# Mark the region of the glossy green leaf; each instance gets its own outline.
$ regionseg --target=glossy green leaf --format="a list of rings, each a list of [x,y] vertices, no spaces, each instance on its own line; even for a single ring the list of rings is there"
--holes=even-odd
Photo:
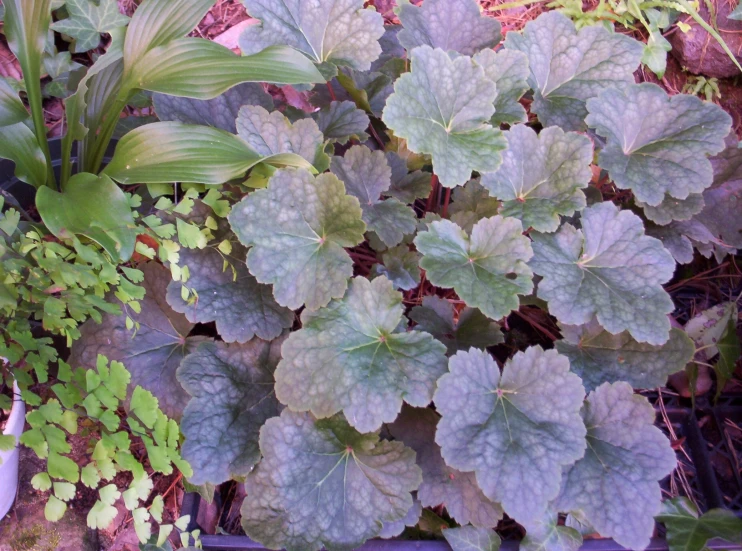
[[[742,521],[732,511],[724,509],[712,509],[701,515],[694,504],[688,499],[684,497],[678,497],[663,502],[661,513],[654,518],[658,521],[665,524],[667,531],[666,538],[670,551],[701,551],[706,548],[708,541],[714,538],[720,538],[731,543],[738,543],[742,538]]]
[[[676,263],[659,240],[645,236],[642,221],[629,211],[620,211],[613,203],[605,202],[586,208],[581,215],[581,231],[566,223],[556,234],[532,234],[534,256],[530,264],[536,274],[544,276],[538,287],[538,297],[548,301],[549,311],[564,324],[586,324],[595,314],[599,323],[608,331],[615,334],[628,331],[635,340],[659,346],[669,339],[670,324],[667,316],[674,308],[672,300],[661,286],[673,276]]]
[[[570,372],[568,359],[553,350],[544,350],[537,345],[517,354],[505,364],[501,375],[498,365],[488,353],[474,349],[456,354],[449,361],[449,373],[440,378],[434,399],[437,410],[443,415],[435,435],[447,465],[466,472],[474,470],[479,486],[487,497],[502,504],[506,513],[520,522],[534,521],[546,513],[548,503],[558,495],[562,470],[582,457],[585,450],[585,427],[579,413],[584,399],[584,389],[578,377]]]
[[[491,49],[501,41],[501,27],[498,21],[481,13],[477,0],[426,0],[420,7],[407,2],[401,4],[397,15],[404,28],[398,34],[399,42],[408,52],[417,47],[425,45],[470,56],[484,49]]]
[[[694,342],[680,329],[671,329],[669,341],[661,345],[654,345],[638,342],[625,332],[615,335],[605,330],[593,319],[588,324],[577,326],[562,325],[561,329],[564,339],[556,342],[557,350],[569,358],[572,371],[581,377],[585,388],[590,392],[605,382],[626,381],[635,388],[646,389],[664,386],[669,375],[683,370],[688,362],[692,360],[695,353]]]
[[[268,285],[259,284],[248,271],[244,262],[245,250],[231,252],[231,265],[224,268],[225,258],[216,248],[210,246],[203,249],[181,249],[179,266],[188,267],[189,277],[186,283],[173,281],[168,285],[167,302],[175,311],[184,314],[191,323],[207,323],[215,321],[218,333],[225,342],[246,343],[256,336],[265,340],[273,340],[293,324],[294,316],[292,311],[277,304]],[[181,293],[184,288],[190,291],[188,299],[184,300]]]
[[[477,309],[466,307],[457,313],[457,319],[454,321],[455,311],[454,306],[449,301],[433,296],[423,298],[422,306],[413,307],[409,314],[409,318],[417,324],[416,328],[429,333],[448,347],[448,354],[454,354],[459,351],[474,348],[484,349],[504,342],[504,338],[498,324],[489,319]]]
[[[189,182],[209,184],[218,184],[244,176],[247,170],[262,162],[278,166],[309,166],[305,160],[296,155],[278,155],[268,159],[252,150],[245,141],[237,136],[213,127],[187,125],[176,122],[157,122],[140,127],[127,134],[118,144],[113,158],[103,173],[122,183],[158,183]]]
[[[260,24],[247,27],[240,38],[240,46],[244,54],[254,54],[274,45],[283,44],[296,48],[316,63],[344,66],[363,71],[367,71],[382,52],[378,41],[384,33],[383,19],[376,11],[364,8],[364,0],[317,0],[311,3],[301,0],[242,0],[250,15],[260,20]]]
[[[660,512],[661,496],[659,481],[672,472],[677,462],[669,441],[659,428],[654,426],[655,411],[646,398],[634,394],[630,384],[620,382],[612,384],[605,383],[589,394],[581,414],[588,429],[586,455],[572,466],[565,469],[560,494],[555,503],[556,511],[580,511],[588,523],[604,537],[612,537],[620,544],[631,549],[645,549],[649,543],[654,527],[654,516]]]
[[[18,94],[4,78],[0,78],[0,127],[11,126],[29,119],[29,114]]]
[[[653,206],[660,205],[666,194],[679,199],[686,199],[690,193],[701,193],[713,183],[712,165],[706,156],[721,152],[732,121],[730,116],[718,106],[690,95],[682,94],[670,96],[659,86],[648,83],[627,86],[624,90],[609,89],[587,102],[589,114],[585,122],[608,142],[600,153],[598,162],[619,188],[632,190],[638,200]]]
[[[403,241],[404,236],[415,232],[417,219],[415,212],[405,204],[393,198],[382,200],[381,195],[391,187],[391,169],[388,164],[384,152],[374,151],[365,146],[354,146],[342,157],[333,157],[331,170],[344,184],[348,194],[358,199],[363,213],[362,217],[369,231],[374,231],[387,247],[394,247]]]
[[[120,13],[118,4],[116,0],[100,0],[100,5],[88,0],[66,0],[65,5],[68,17],[52,24],[51,28],[56,31],[67,35],[75,39],[74,48],[75,53],[85,52],[97,48],[101,40],[101,34],[107,33],[116,28],[126,26],[129,21],[128,17]]]
[[[471,524],[478,527],[495,528],[503,515],[502,508],[484,495],[477,484],[474,473],[459,471],[446,465],[441,454],[440,448],[435,441],[435,432],[440,416],[430,409],[403,406],[401,414],[388,428],[393,436],[415,451],[417,463],[422,471],[423,480],[418,490],[417,496],[423,506],[428,507],[444,506],[449,515],[462,525]]]
[[[280,358],[281,340],[270,342],[255,339],[245,344],[204,343],[183,361],[177,372],[178,379],[192,398],[185,409],[181,423],[181,429],[186,439],[182,449],[183,457],[192,466],[194,475],[189,479],[195,484],[219,484],[236,477],[247,476],[260,458],[258,439],[259,431],[267,419],[279,415],[281,408],[273,389],[273,373]]]
[[[7,126],[0,126],[0,158],[12,160],[15,164],[15,176],[20,180],[38,188],[44,185],[46,178],[46,164],[44,155],[32,130],[25,123],[21,122]]]
[[[342,410],[349,423],[359,431],[368,432],[379,429],[383,423],[394,421],[404,401],[416,406],[426,406],[431,400],[436,380],[446,370],[445,347],[425,332],[396,332],[403,315],[402,296],[384,276],[371,281],[358,277],[353,279],[346,296],[315,312],[305,310],[302,315],[302,329],[291,334],[282,348],[283,358],[276,371],[276,395],[294,411],[310,411],[318,417],[329,417]]]
[[[380,441],[377,434],[359,434],[340,416],[317,421],[309,414],[295,413],[285,409],[280,416],[269,420],[260,432],[260,446],[264,459],[247,478],[246,492],[254,498],[244,500],[242,508],[242,525],[248,535],[268,547],[290,551],[318,551],[323,547],[329,551],[353,549],[380,533],[383,522],[393,522],[405,517],[413,503],[410,492],[416,490],[421,480],[420,470],[415,464],[415,453],[398,442]]]
[[[223,93],[233,86],[246,82],[262,82],[294,84],[324,82],[323,78],[309,60],[294,49],[283,46],[275,46],[250,56],[240,56],[214,42],[198,38],[182,38],[149,50],[127,75],[126,85],[132,88],[199,99],[211,99]]]
[[[134,251],[137,232],[129,201],[124,193],[108,176],[79,173],[69,180],[60,194],[48,187],[41,187],[37,192],[36,203],[40,216],[51,233],[62,239],[73,239],[75,235],[83,235],[97,242],[115,259],[125,261],[129,259]]]
[[[585,102],[589,99],[597,96],[602,90],[634,82],[633,72],[639,67],[644,44],[628,36],[607,30],[603,25],[585,26],[578,31],[570,19],[558,11],[549,11],[542,14],[536,19],[527,23],[522,33],[508,33],[505,43],[506,48],[520,51],[528,56],[530,71],[529,83],[534,92],[534,101],[530,109],[536,113],[544,126],[559,126],[565,131],[579,131],[585,128],[584,120],[587,113]]]
[[[552,232],[558,229],[561,216],[570,216],[586,206],[586,199],[582,189],[586,188],[592,176],[591,166],[593,158],[592,142],[586,136],[573,132],[566,133],[557,127],[545,128],[538,134],[526,125],[517,125],[504,133],[509,147],[503,154],[503,163],[497,172],[482,175],[482,184],[495,197],[503,201],[501,215],[520,219],[524,228],[530,227],[539,232]]]
[[[399,137],[407,139],[410,150],[419,153],[426,153],[432,155],[434,171],[444,186],[451,187],[465,184],[471,177],[472,171],[489,172],[496,170],[501,162],[500,152],[507,146],[502,133],[488,124],[495,110],[496,85],[485,76],[483,69],[470,58],[462,56],[452,60],[445,51],[423,46],[411,51],[412,71],[399,78],[395,84],[395,93],[389,97],[383,115],[384,122]]]
[[[423,255],[420,265],[426,272],[428,280],[434,285],[445,288],[453,288],[462,300],[470,306],[478,308],[487,316],[495,320],[500,319],[519,307],[518,294],[528,295],[533,287],[531,270],[526,263],[533,254],[529,239],[522,235],[523,230],[520,220],[496,216],[478,221],[469,235],[452,222],[444,220],[430,223],[427,232],[418,233],[414,243]]]
[[[343,247],[353,247],[362,242],[365,229],[357,199],[346,195],[344,186],[334,175],[324,174],[314,178],[308,171],[279,170],[271,179],[267,188],[252,193],[235,206],[229,216],[231,227],[244,246],[251,247],[247,257],[247,267],[259,282],[273,285],[276,302],[295,310],[304,304],[311,310],[327,305],[331,299],[343,297],[347,286],[347,281],[352,275],[352,261]]]

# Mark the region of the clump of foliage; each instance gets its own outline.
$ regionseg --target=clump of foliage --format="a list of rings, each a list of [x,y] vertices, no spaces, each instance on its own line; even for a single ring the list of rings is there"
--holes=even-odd
[[[137,185],[136,215],[109,213],[74,232],[92,239],[113,257],[105,242],[130,220],[152,232],[153,242],[132,247],[151,261],[139,266],[144,294],[134,306],[118,295],[107,298],[124,316],[105,310],[82,326],[69,363],[100,375],[99,354],[126,365],[132,384],[152,393],[163,413],[180,422],[191,484],[214,485],[233,479],[247,485],[241,520],[247,534],[270,548],[303,551],[353,549],[371,537],[392,537],[417,524],[424,508],[443,506],[454,527],[442,532],[452,546],[497,549],[500,540],[493,530],[506,513],[527,529],[523,546],[577,548],[583,539],[575,524],[637,550],[647,547],[661,503],[660,482],[677,464],[669,441],[656,426],[653,406],[632,389],[662,386],[671,374],[720,355],[720,379],[728,375],[730,345],[702,348],[706,332],[672,327],[673,300],[665,289],[679,263],[689,263],[696,252],[719,259],[740,249],[740,152],[728,137],[732,119],[717,106],[691,95],[669,96],[658,86],[633,82],[645,51],[642,44],[601,25],[577,26],[560,12],[547,12],[501,42],[499,22],[482,16],[474,0],[426,0],[421,7],[405,3],[399,11],[400,26],[384,27],[382,17],[359,0],[243,0],[258,22],[241,37],[242,58],[185,37],[211,2],[170,2],[182,9],[172,29],[154,14],[158,0],[145,0],[133,17],[123,42],[114,40],[67,105],[86,122],[83,105],[112,73],[121,77],[114,112],[138,89],[152,90],[159,121],[139,127],[123,136],[110,163],[97,175],[113,123],[103,114],[97,131],[80,132],[83,173],[63,180],[62,196],[84,183],[94,189]],[[491,350],[511,334],[506,319],[529,310],[557,318],[561,335],[552,348],[528,341],[498,363]],[[248,82],[301,83],[314,109],[303,112],[272,97],[262,85]],[[598,167],[632,202],[607,201],[590,181]],[[254,75],[245,68],[252,59],[261,69],[279,60],[290,61],[299,71]],[[63,229],[40,207],[42,219],[53,234],[64,239]],[[42,178],[37,202],[50,193]],[[530,123],[522,98],[530,96]]]

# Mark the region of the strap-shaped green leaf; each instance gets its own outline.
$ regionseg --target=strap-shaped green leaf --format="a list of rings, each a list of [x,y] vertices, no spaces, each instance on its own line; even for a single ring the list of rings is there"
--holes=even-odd
[[[119,142],[113,159],[104,172],[112,178],[122,183],[157,183],[190,182],[209,184],[219,184],[244,175],[246,171],[261,162],[282,166],[300,166],[312,168],[307,161],[295,154],[282,154],[266,158],[256,153],[239,137],[217,128],[182,124],[175,122],[160,122],[142,126],[129,133]]]
[[[23,121],[29,118],[29,114],[18,94],[4,78],[0,78],[0,127],[12,125]]]
[[[46,178],[46,164],[44,155],[32,130],[23,121],[12,125],[0,127],[0,158],[12,160],[15,164],[15,175],[20,180],[36,187],[44,186]]]
[[[199,99],[211,99],[242,82],[263,82],[291,84],[324,82],[323,78],[311,62],[299,52],[286,46],[275,46],[250,56],[240,56],[218,44],[201,38],[182,38],[150,50],[127,74],[126,86],[140,89]]]

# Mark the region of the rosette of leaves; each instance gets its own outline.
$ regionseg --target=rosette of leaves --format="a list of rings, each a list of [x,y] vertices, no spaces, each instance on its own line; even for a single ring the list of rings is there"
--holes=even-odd
[[[381,53],[380,39],[384,33],[383,19],[376,11],[364,8],[364,0],[319,0],[311,4],[301,0],[242,0],[248,12],[254,17],[260,20],[260,24],[247,27],[240,37],[240,47],[246,55],[257,53],[268,47],[280,44],[291,46],[302,52],[317,65],[328,80],[336,75],[338,65],[362,71],[368,71]]]
[[[446,464],[464,472],[474,472],[479,486],[486,497],[502,505],[506,513],[520,522],[534,521],[546,512],[548,504],[558,495],[562,469],[573,464],[584,455],[586,430],[579,413],[584,399],[584,389],[578,377],[569,371],[569,360],[553,350],[545,351],[537,346],[518,353],[505,364],[502,374],[493,358],[486,352],[473,349],[468,352],[459,352],[449,360],[449,373],[439,379],[434,401],[442,417],[438,425],[435,438]]]
[[[519,307],[518,294],[530,294],[533,287],[531,270],[526,263],[533,255],[529,239],[522,235],[523,229],[519,220],[512,218],[504,218],[498,215],[478,222],[469,235],[452,222],[444,220],[430,223],[427,232],[421,232],[415,239],[415,244],[423,256],[420,265],[426,272],[429,281],[435,285],[453,289],[469,305],[478,308],[487,316],[493,319],[500,319]]]
[[[388,279],[382,276],[370,281],[361,277],[353,278],[346,296],[317,311],[305,310],[302,314],[302,328],[289,336],[282,348],[283,357],[276,371],[276,393],[280,401],[295,411],[311,411],[316,417],[325,418],[342,411],[351,427],[364,432],[378,430],[384,422],[393,422],[401,408],[403,401],[420,408],[430,403],[437,378],[446,371],[445,346],[423,331],[407,332],[399,329],[403,317],[402,294],[395,290]]]
[[[584,457],[564,471],[560,493],[554,504],[557,510],[567,512],[578,511],[590,526],[606,537],[612,537],[621,545],[634,549],[643,549],[648,545],[654,529],[654,516],[660,512],[661,492],[659,481],[672,472],[678,462],[666,436],[654,425],[655,411],[646,398],[635,394],[628,383],[618,382],[613,384],[605,383],[590,393],[581,414],[587,429],[587,448]]]
[[[305,304],[310,310],[325,306],[332,300],[343,296],[352,273],[352,260],[343,247],[352,247],[361,243],[366,229],[362,217],[362,211],[356,198],[347,195],[343,183],[332,174],[323,174],[316,178],[304,169],[294,170],[278,170],[271,178],[267,188],[252,193],[235,206],[229,216],[231,227],[241,242],[250,249],[247,255],[247,267],[259,282],[273,285],[273,293],[278,304],[296,309]]]
[[[659,240],[646,236],[641,220],[629,211],[621,211],[611,202],[603,202],[585,209],[581,216],[582,230],[565,223],[556,234],[532,234],[534,255],[530,265],[536,274],[544,276],[538,287],[538,297],[548,301],[549,311],[564,324],[585,324],[595,315],[599,323],[610,333],[617,334],[627,330],[636,341],[657,345],[665,343],[669,339],[670,324],[667,316],[674,308],[671,298],[661,286],[674,275],[675,262]]]
[[[534,91],[534,101],[530,109],[536,113],[544,126],[559,126],[565,131],[577,131],[585,129],[586,102],[607,88],[617,88],[625,84],[634,82],[633,72],[639,67],[643,52],[643,44],[627,36],[611,31],[600,25],[582,27],[579,31],[570,19],[558,11],[549,11],[542,14],[536,19],[527,23],[522,33],[508,33],[505,43],[506,48],[522,52],[528,56],[530,74],[528,82]]]
[[[451,59],[444,50],[422,46],[410,52],[411,72],[403,75],[396,81],[393,95],[389,97],[382,118],[396,136],[406,139],[409,147],[413,152],[431,154],[433,162],[433,169],[443,186],[452,187],[465,184],[471,177],[472,171],[489,172],[496,170],[501,162],[500,152],[505,149],[506,143],[500,131],[488,124],[495,113],[496,85],[484,74],[484,69],[469,57],[461,56]]]
[[[260,450],[264,458],[247,478],[246,489],[251,498],[244,501],[242,508],[242,525],[249,536],[270,548],[284,548],[290,551],[327,549],[331,551],[356,548],[366,540],[380,534],[383,524],[402,520],[413,506],[411,492],[417,489],[421,481],[420,469],[415,463],[415,453],[401,443],[380,440],[376,433],[362,434],[356,431],[340,415],[319,421],[307,413],[296,413],[286,409],[279,416],[267,421],[260,433]]]
[[[509,148],[503,153],[503,163],[496,172],[482,175],[482,184],[495,197],[503,201],[500,214],[520,219],[525,229],[530,227],[539,232],[552,232],[558,229],[561,216],[570,216],[586,207],[586,200],[582,189],[586,188],[592,176],[590,167],[593,156],[592,143],[586,136],[573,132],[564,133],[559,127],[545,128],[538,134],[526,125],[517,125],[504,133]]]

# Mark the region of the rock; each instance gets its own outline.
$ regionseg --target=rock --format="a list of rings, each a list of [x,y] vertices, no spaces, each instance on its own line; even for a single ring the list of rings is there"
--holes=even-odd
[[[716,40],[688,16],[684,15],[681,19],[692,27],[686,34],[679,29],[674,30],[669,39],[673,48],[671,53],[686,69],[695,74],[701,74],[709,77],[724,78],[730,77],[740,74],[739,70],[723,50]],[[725,0],[710,0],[715,7],[717,24],[720,34],[739,62],[742,63],[742,21],[731,20],[726,17],[735,6]],[[709,13],[705,2],[700,2],[700,13],[705,20],[709,22]]]

